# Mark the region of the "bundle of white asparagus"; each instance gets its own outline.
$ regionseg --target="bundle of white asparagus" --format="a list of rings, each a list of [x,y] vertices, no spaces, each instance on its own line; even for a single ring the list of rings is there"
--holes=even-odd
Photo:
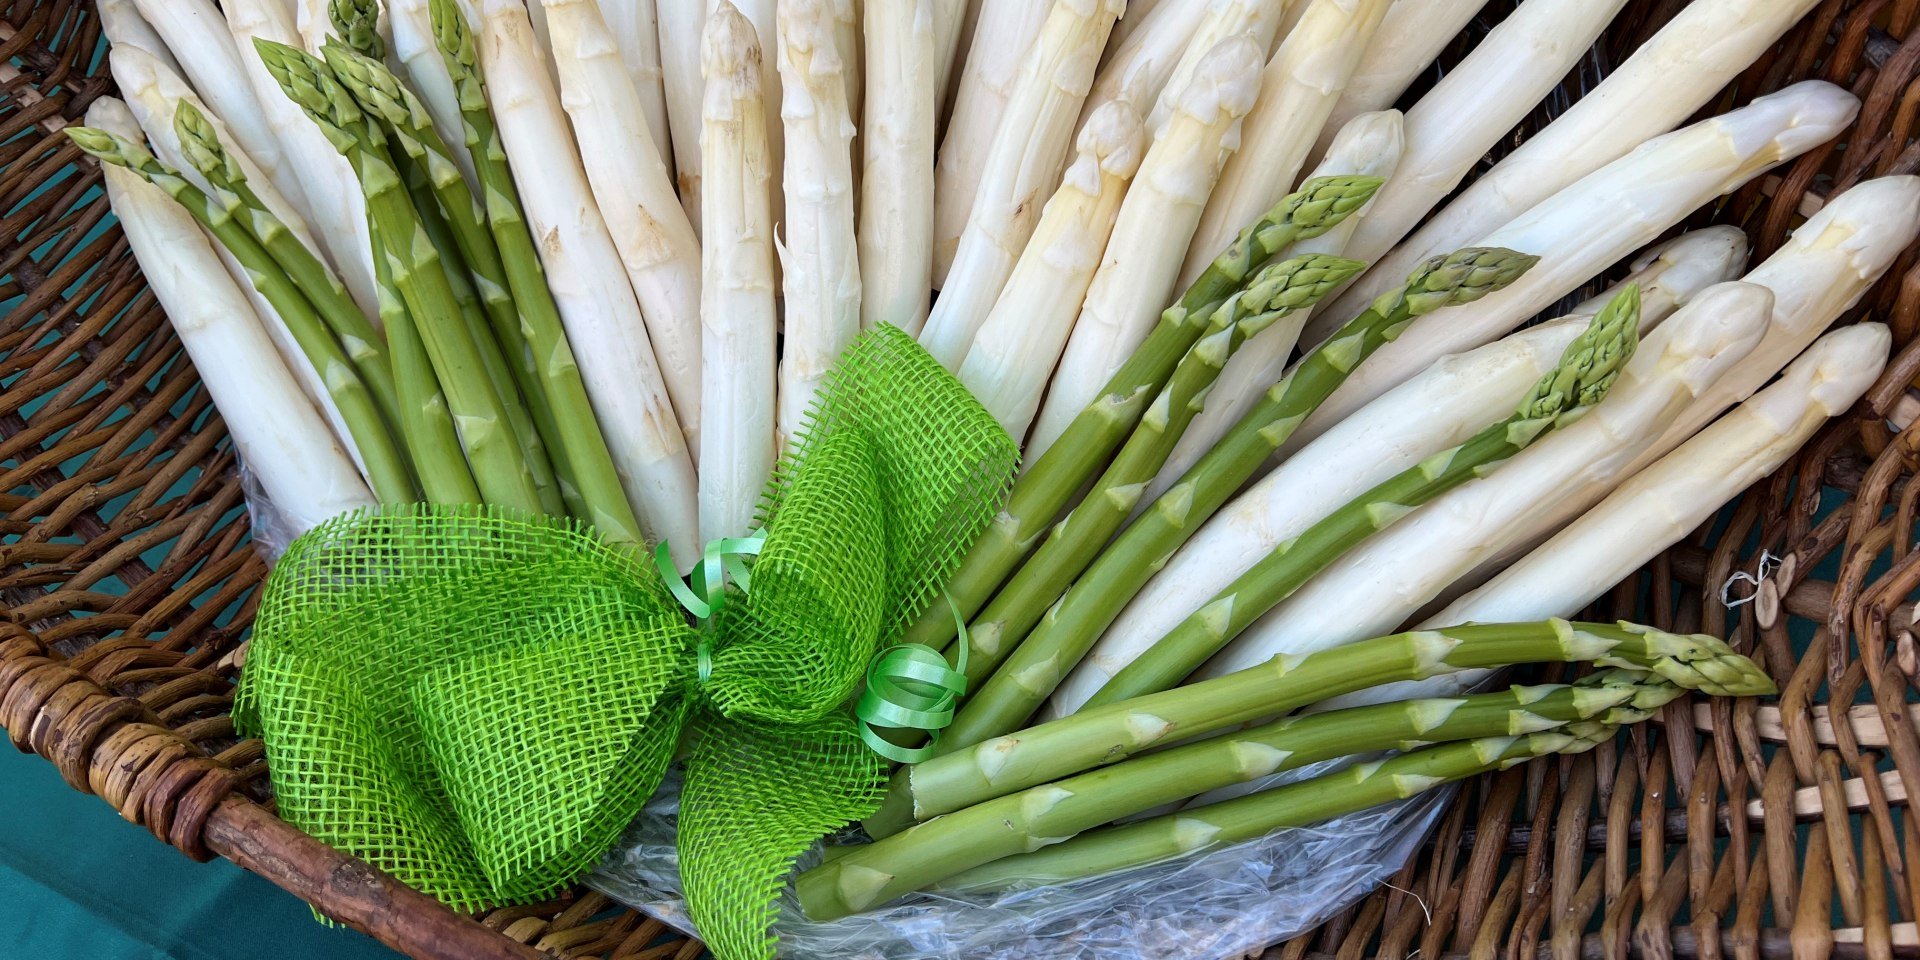
[[[1873,179],[1833,197],[1757,267],[1736,227],[1676,228],[1766,172],[1844,134],[1860,105],[1846,89],[1812,80],[1746,101],[1715,98],[1815,6],[1813,0],[1691,0],[1600,83],[1464,188],[1471,171],[1567,80],[1627,0],[1525,0],[1495,19],[1480,0],[331,0],[101,0],[120,99],[100,99],[70,136],[97,159],[131,245],[287,538],[348,510],[422,500],[575,516],[620,545],[666,544],[684,569],[710,540],[750,534],[759,496],[838,356],[862,331],[887,323],[916,335],[1024,448],[1026,464],[996,520],[906,639],[943,650],[970,687],[928,761],[901,770],[864,846],[800,875],[800,902],[817,919],[870,909],[916,891],[1066,882],[1319,820],[1533,756],[1584,749],[1687,689],[1735,696],[1769,691],[1768,677],[1715,639],[1564,620],[1708,519],[1866,393],[1888,360],[1890,333],[1873,322],[1834,327],[1920,235],[1920,177]],[[1529,661],[1599,661],[1609,668],[1574,686],[1462,695],[1490,671]],[[1427,745],[1376,765],[1273,787],[1275,773],[1419,740]],[[1404,94],[1476,17],[1491,29],[1424,94]]]

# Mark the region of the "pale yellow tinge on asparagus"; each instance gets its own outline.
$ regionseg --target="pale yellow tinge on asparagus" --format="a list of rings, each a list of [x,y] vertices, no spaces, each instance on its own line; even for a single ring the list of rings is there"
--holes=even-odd
[[[210,0],[134,0],[138,11],[164,41],[192,87],[212,109],[209,113],[223,118],[232,136],[296,210],[305,212],[307,200],[295,173],[287,163],[264,110],[251,85],[239,51],[221,13]]]
[[[299,47],[298,35],[280,0],[230,0],[224,5],[230,31],[243,56],[247,77],[284,151],[288,163],[301,181],[319,246],[362,312],[378,326],[378,288],[374,273],[364,196],[350,162],[339,152],[299,106],[286,96],[253,49],[256,38]]]
[[[1412,0],[1394,3],[1386,13],[1330,115],[1311,154],[1316,158],[1325,155],[1338,131],[1355,116],[1391,107],[1422,73],[1429,69],[1444,49],[1486,5],[1488,0]]]
[[[334,434],[304,394],[237,283],[226,274],[212,244],[189,214],[162,191],[132,171],[112,165],[102,165],[109,200],[144,275],[214,400],[241,460],[265,494],[271,508],[256,510],[256,526],[277,522],[278,529],[260,531],[264,539],[284,544],[323,520],[376,504],[373,496]],[[135,138],[139,135],[123,103],[104,97],[89,108],[86,124]]]
[[[1024,452],[1029,461],[1041,455],[1091,402],[1149,332],[1165,306],[1174,299],[1179,261],[1224,164],[1240,144],[1240,123],[1255,104],[1263,49],[1252,37],[1234,36],[1215,45],[1173,104],[1173,113],[1153,139],[1118,214],[1118,218]]]
[[[1228,161],[1207,204],[1178,277],[1181,286],[1191,283],[1246,224],[1254,220],[1293,188],[1315,137],[1319,133],[1389,5],[1389,0],[1310,0],[1302,16],[1261,73],[1258,101],[1244,123],[1241,150]]]
[[[777,0],[727,0],[751,25],[763,55],[759,65],[762,103],[766,104],[769,118],[774,117],[781,99],[779,78],[773,54],[777,43]],[[782,167],[784,134],[778,122],[769,122],[766,132],[770,169],[777,171]],[[784,223],[784,206],[780,181],[776,177],[769,184],[771,223]],[[706,0],[709,18],[718,11],[721,0]]]
[[[935,187],[929,174],[934,165],[937,98],[936,0],[893,0],[867,3],[864,8],[865,67],[858,242],[862,325],[869,328],[888,322],[916,335],[926,323],[931,282]]]
[[[855,202],[850,145],[854,131],[842,75],[846,65],[836,37],[855,14],[851,0],[782,0],[780,11],[778,66],[781,75],[786,146],[783,172],[788,217],[780,248],[785,338],[779,363],[778,422],[782,446],[801,428],[818,386],[834,362],[859,333],[862,295],[861,257],[856,245]],[[931,186],[924,183],[932,159],[929,151],[919,172],[930,202]],[[918,248],[922,262],[928,262],[924,237]],[[927,281],[923,271],[920,290],[925,293]]]
[[[1092,116],[1077,138],[1078,155],[1046,207],[1003,292],[976,337],[957,375],[1014,438],[1025,437],[1100,261],[1127,189],[1147,147],[1143,121],[1132,103],[1112,101]]]
[[[667,118],[663,74],[657,27],[656,0],[595,0],[613,38],[645,116],[649,133],[662,156],[670,159],[670,130]]]
[[[982,166],[980,181],[950,272],[920,338],[923,345],[949,369],[956,369],[1000,292],[1032,231],[1045,198],[1056,187],[1075,134],[1074,125],[1112,25],[1124,7],[1124,0],[1056,0],[1017,77]]]
[[[1006,104],[1027,55],[1051,7],[1041,0],[983,0],[939,146],[935,180],[934,287],[942,285],[973,207],[986,156],[1005,113]]]
[[[483,0],[476,41],[500,135],[530,228],[539,247],[547,279],[603,433],[632,506],[650,537],[667,541],[681,561],[697,555],[696,480],[681,421],[677,421],[635,296],[574,148],[568,121],[547,73],[524,7],[518,0]]]
[[[1384,184],[1348,247],[1349,255],[1365,262],[1377,261],[1459,184],[1491,148],[1527,117],[1585,55],[1623,6],[1626,0],[1525,0],[1407,112],[1408,153],[1398,175]],[[1342,298],[1347,310],[1355,309],[1355,302]]]
[[[1127,99],[1147,115],[1168,88],[1168,81],[1193,42],[1196,33],[1218,0],[1168,0],[1155,6],[1124,40],[1112,38],[1083,106],[1079,123],[1084,126],[1093,113],[1114,100]],[[1131,2],[1121,22],[1139,15]]]
[[[457,94],[434,35],[428,0],[387,0],[385,7],[392,44],[390,59],[396,60],[411,89],[420,99],[470,187],[478,189],[478,176],[467,146]]]
[[[1311,308],[1293,313],[1250,338],[1229,360],[1208,396],[1206,406],[1190,424],[1135,510],[1145,509],[1216,444],[1285,372],[1288,358],[1316,312]],[[1392,110],[1363,115],[1350,122],[1319,166],[1308,176],[1360,175],[1390,178],[1400,163],[1405,141],[1402,113]],[[1342,255],[1349,238],[1370,209],[1366,206],[1319,237],[1297,243],[1287,251],[1289,256],[1311,253]]]
[[[1728,193],[1767,170],[1841,134],[1852,121],[1860,103],[1848,92],[1823,81],[1804,81],[1758,99],[1744,107],[1656,139],[1568,187],[1474,244],[1505,246],[1542,257],[1538,265],[1512,286],[1470,305],[1448,312],[1444,323],[1418,323],[1367,361],[1301,427],[1309,438],[1442,355],[1468,349],[1506,333],[1716,197]]]
[[[697,233],[700,227],[700,141],[703,81],[700,64],[701,40],[708,12],[705,0],[659,0],[656,11],[663,86],[677,191],[686,212]]]
[[[560,78],[560,101],[570,120],[594,201],[622,261],[675,411],[685,424],[696,424],[702,404],[700,296],[701,244],[675,195],[663,148],[653,140],[640,97],[595,0],[540,0],[547,12],[552,57]],[[697,431],[687,430],[689,444],[697,441]]]
[[[1172,113],[1175,101],[1190,83],[1202,59],[1222,41],[1235,36],[1246,36],[1259,45],[1264,53],[1272,49],[1282,16],[1288,5],[1287,0],[1214,0],[1169,74],[1147,117],[1148,131],[1157,131]]]
[[[700,540],[745,535],[752,524],[759,496],[773,470],[775,449],[775,356],[777,329],[769,191],[772,167],[767,140],[768,119],[760,77],[762,51],[751,23],[727,0],[721,0],[709,22],[702,53],[706,82],[702,133],[703,273],[701,307],[703,392],[699,493]]]
[[[1540,440],[1487,476],[1449,492],[1342,556],[1250,628],[1198,672],[1213,677],[1286,653],[1304,653],[1391,632],[1447,586],[1501,548],[1526,519],[1569,490],[1621,479],[1632,458],[1654,440],[1670,420],[1751,352],[1765,333],[1774,298],[1765,287],[1734,281],[1707,289],[1648,336],[1606,399],[1577,421]]]
[[[1559,363],[1563,351],[1589,324],[1595,314],[1630,282],[1641,285],[1641,332],[1657,326],[1683,302],[1739,270],[1738,265],[1720,261],[1720,270],[1680,269],[1638,272],[1561,319],[1529,328],[1474,350],[1444,357],[1342,421],[1312,444],[1286,446],[1278,467],[1234,499],[1180,548],[1125,608],[1099,642],[1098,655],[1123,667],[1283,541],[1293,538],[1347,501],[1428,457],[1462,443],[1480,430],[1509,416],[1538,380]],[[1084,667],[1064,684],[1058,702],[1078,705],[1103,685],[1111,671]],[[1685,245],[1704,255],[1721,243]]]
[[[1648,140],[1684,122],[1760,56],[1818,0],[1695,0],[1554,122],[1534,134],[1419,229],[1396,247],[1334,303],[1335,311],[1357,309],[1391,287],[1423,258],[1471,244]]]

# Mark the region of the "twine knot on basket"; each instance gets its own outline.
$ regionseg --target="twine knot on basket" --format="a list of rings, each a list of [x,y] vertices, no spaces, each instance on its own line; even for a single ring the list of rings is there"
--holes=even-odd
[[[305,831],[462,910],[535,900],[588,871],[650,797],[676,756],[685,762],[677,844],[690,916],[720,958],[771,956],[775,902],[794,859],[823,835],[874,811],[884,791],[886,769],[848,707],[877,651],[935,598],[967,545],[987,524],[1018,460],[1016,445],[964,388],[904,332],[885,326],[857,340],[834,371],[761,501],[759,542],[717,546],[699,603],[711,617],[690,624],[677,576],[571,522],[488,509],[416,506],[338,517],[293,543],[267,585],[242,683],[238,715],[266,744],[282,815]]]

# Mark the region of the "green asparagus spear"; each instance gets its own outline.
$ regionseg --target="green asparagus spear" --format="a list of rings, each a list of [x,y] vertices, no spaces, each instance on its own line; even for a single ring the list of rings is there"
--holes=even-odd
[[[1760,695],[1775,689],[1767,674],[1716,638],[1705,635],[1679,635],[1633,624],[1571,623],[1559,619],[1523,624],[1476,624],[1390,635],[1301,656],[1282,656],[1237,673],[1081,712],[922,762],[894,780],[882,809],[867,821],[869,832],[881,837],[903,826],[1119,760],[1144,751],[1381,684],[1524,663],[1587,661],[1654,672],[1682,687],[1720,696]]]
[[[972,618],[1088,481],[1092,479],[1129,434],[1166,383],[1180,359],[1202,335],[1214,311],[1261,266],[1292,243],[1322,235],[1364,205],[1383,183],[1378,177],[1340,176],[1313,179],[1285,198],[1247,229],[1203,272],[1178,303],[1167,309],[1141,346],[1104,387],[1101,395],[1074,419],[1059,439],[1021,476],[992,526],[979,537],[946,589],[962,616]],[[905,640],[940,648],[955,635],[956,624],[945,604],[927,612],[909,629]]]
[[[328,15],[339,36],[354,51],[377,60],[385,58],[385,43],[378,30],[379,12],[379,0],[329,0]]]
[[[1589,718],[1611,723],[1630,723],[1678,696],[1681,689],[1664,679],[1626,670],[1607,670],[1572,685],[1524,686],[1469,697],[1404,701],[1285,719],[1251,730],[1187,744],[971,806],[868,845],[852,847],[835,859],[798,876],[796,887],[803,909],[816,920],[832,919],[925,887],[983,864],[1024,853],[1161,805],[1329,760],[1430,743],[1543,732]]]
[[[530,470],[516,445],[503,406],[509,400],[498,395],[486,377],[478,349],[467,334],[443,260],[425,230],[379,128],[366,123],[364,115],[324,61],[289,46],[256,39],[256,45],[270,73],[348,159],[361,181],[370,219],[383,237],[392,281],[415,320],[440,381],[481,494],[485,501],[530,513],[541,512],[540,498]]]
[[[1187,426],[1202,409],[1205,398],[1230,356],[1247,339],[1293,311],[1309,308],[1360,271],[1365,264],[1337,257],[1313,254],[1270,264],[1214,311],[1203,336],[1189,349],[1113,461],[1095,482],[1091,492],[1075,506],[972,623],[965,671],[971,684],[985,679],[1041,617],[1043,612],[1097,555],[1126,520],[1142,490],[1164,464]]]
[[[254,285],[282,319],[329,392],[364,463],[376,498],[385,505],[416,500],[416,489],[405,456],[389,428],[374,397],[343,347],[290,277],[226,206],[219,205],[141,146],[104,130],[76,126],[67,128],[67,135],[84,151],[103,161],[129,168],[166,192],[211,232],[247,271]]]
[[[184,155],[215,191],[208,199],[248,230],[299,289],[339,341],[386,417],[397,422],[397,395],[383,340],[331,269],[308,249],[266,205],[248,182],[244,172],[222,145],[212,122],[190,101],[182,100],[177,107],[174,124]]]
[[[1090,708],[1175,686],[1268,611],[1355,544],[1444,493],[1489,472],[1556,428],[1579,417],[1604,397],[1638,344],[1639,289],[1631,283],[1599,312],[1584,333],[1567,347],[1559,365],[1540,380],[1511,417],[1488,427],[1460,445],[1438,453],[1369,489],[1268,554],[1120,671],[1087,702]]]
[[[1054,847],[1010,857],[952,878],[940,889],[969,890],[1048,885],[1202,852],[1253,839],[1283,828],[1306,826],[1412,796],[1439,786],[1553,754],[1579,754],[1613,738],[1617,726],[1590,721],[1547,732],[1446,743],[1215,804],[1087,833]]]
[[[443,391],[414,318],[393,286],[384,239],[377,225],[370,230],[374,254],[373,261],[378,290],[380,315],[387,334],[400,396],[401,414],[398,426],[412,454],[428,503],[478,503],[482,498],[467,462]]]
[[[1519,279],[1536,259],[1500,249],[1469,248],[1424,263],[1401,290],[1383,297],[1303,358],[1216,446],[1145,511],[1090,566],[1007,657],[1006,662],[965,705],[943,736],[942,747],[957,749],[1019,728],[1072,670],[1147,580],[1244,485],[1267,459],[1367,356],[1394,338],[1417,317],[1479,299]],[[998,637],[991,623],[977,622],[970,633],[977,647]]]
[[[556,458],[567,464],[556,472],[583,506],[583,517],[611,542],[644,545],[645,538],[600,429],[555,303],[552,298],[489,105],[476,51],[466,20],[454,0],[431,0],[429,7],[437,45],[452,78],[465,125],[464,137],[477,169],[488,230],[492,236],[518,317],[524,348],[503,341],[518,374],[528,367],[538,376],[556,431],[547,438]]]

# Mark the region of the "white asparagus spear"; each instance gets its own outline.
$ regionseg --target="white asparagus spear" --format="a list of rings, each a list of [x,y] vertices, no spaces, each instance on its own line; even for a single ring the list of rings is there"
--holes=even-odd
[[[1246,35],[1262,48],[1263,55],[1271,49],[1284,12],[1288,5],[1287,0],[1214,0],[1169,74],[1147,118],[1148,131],[1157,131],[1171,114],[1174,101],[1189,85],[1203,57],[1221,42],[1231,37]]]
[[[1257,104],[1243,125],[1241,149],[1229,160],[1207,204],[1179,277],[1180,285],[1190,284],[1234,237],[1293,187],[1313,142],[1389,5],[1388,0],[1310,0],[1303,16],[1262,71]]]
[[[1747,106],[1650,141],[1529,210],[1524,215],[1477,242],[1508,247],[1541,256],[1540,264],[1508,289],[1448,313],[1444,323],[1414,324],[1401,338],[1377,351],[1300,428],[1309,438],[1439,356],[1467,349],[1505,333],[1676,223],[1703,204],[1846,130],[1858,110],[1858,99],[1835,85],[1807,80],[1753,101]]]
[[[548,15],[550,50],[561,81],[560,98],[570,120],[593,198],[620,257],[640,309],[675,412],[684,423],[697,423],[702,401],[700,298],[701,280],[701,244],[677,198],[661,147],[652,139],[641,101],[595,0],[541,0]],[[698,434],[689,430],[690,445]]]
[[[850,0],[850,18],[836,21],[836,46],[841,58],[841,76],[850,117],[856,118],[856,149],[859,135],[858,122],[862,115],[864,63],[862,28],[864,16],[864,0]],[[856,190],[858,186],[859,164],[854,162]]]
[[[1317,650],[1392,631],[1447,586],[1503,546],[1515,527],[1570,487],[1611,482],[1679,411],[1752,351],[1764,334],[1774,298],[1765,287],[1734,281],[1707,290],[1649,335],[1607,398],[1579,420],[1534,444],[1487,476],[1453,490],[1342,556],[1224,649],[1198,673],[1212,677],[1286,653]]]
[[[642,107],[650,135],[662,155],[670,157],[670,131],[667,118],[661,54],[657,33],[655,0],[595,0],[608,26]]]
[[[1407,113],[1408,154],[1399,174],[1383,186],[1348,247],[1349,255],[1366,263],[1378,260],[1461,182],[1486,153],[1534,110],[1591,48],[1626,0],[1525,0]]]
[[[1162,5],[1162,0],[1131,0],[1125,13],[1116,23],[1109,44],[1106,57],[1111,58],[1119,47],[1123,46],[1138,28],[1146,26],[1145,20]]]
[[[636,300],[574,148],[568,122],[546,70],[521,0],[484,0],[479,8],[481,29],[475,36],[500,136],[532,233],[541,240],[542,264],[594,408],[628,496],[649,537],[668,542],[681,562],[697,555],[696,486],[692,462]]]
[[[1144,124],[1137,110],[1129,102],[1117,99],[1096,112],[1077,137],[1078,156],[1047,205],[1000,298],[970,348],[957,375],[1012,436],[1025,437],[1097,269],[1122,202],[1145,150]]]
[[[1387,289],[1423,258],[1472,243],[1650,139],[1683,123],[1761,55],[1813,6],[1816,0],[1698,0],[1689,4],[1616,70],[1547,127],[1532,136],[1416,232],[1391,252],[1334,303],[1335,312],[1356,310]]]
[[[96,6],[104,33],[113,47],[138,47],[158,58],[176,73],[180,72],[180,65],[174,58],[166,43],[141,14],[134,0],[97,0]]]
[[[936,0],[892,0],[865,4],[863,33],[865,42],[864,108],[858,234],[858,268],[862,291],[860,311],[863,327],[891,323],[914,335],[925,325],[931,286],[934,185],[928,174],[934,165],[937,100]]]
[[[283,153],[250,82],[224,18],[210,0],[134,0],[140,13],[162,38],[196,91],[226,123],[234,138],[297,211],[308,209],[297,175],[284,161]]]
[[[1025,449],[1029,462],[1044,453],[1086,407],[1147,334],[1174,293],[1181,252],[1185,250],[1224,164],[1238,144],[1241,121],[1255,104],[1263,46],[1247,36],[1233,36],[1216,45],[1203,60],[1185,90],[1176,99],[1168,121],[1154,137],[1119,212],[1115,226]]]
[[[1168,0],[1154,8],[1125,41],[1111,41],[1082,109],[1080,123],[1083,127],[1094,112],[1115,99],[1129,99],[1146,113],[1168,88],[1168,82],[1183,56],[1193,44],[1194,37],[1216,0]],[[1130,3],[1124,18],[1134,16],[1134,4]]]
[[[762,53],[753,26],[729,0],[721,0],[709,22],[702,56],[706,82],[702,140],[703,178],[702,380],[703,394],[699,488],[700,540],[745,535],[751,527],[759,497],[774,465],[776,316],[769,195],[771,171],[765,132],[767,124],[759,79]]]
[[[1315,313],[1311,309],[1295,312],[1253,336],[1231,356],[1207,398],[1206,405],[1187,428],[1136,509],[1145,509],[1207,452],[1258,402],[1264,391],[1284,374],[1290,354]],[[1335,141],[1328,155],[1309,177],[1349,174],[1392,177],[1404,150],[1404,126],[1399,111],[1385,111],[1356,117]],[[1340,255],[1369,208],[1364,207],[1321,236],[1294,244],[1287,256],[1314,253]]]
[[[942,285],[974,204],[985,160],[1003,116],[1013,85],[1051,6],[1039,0],[982,0],[978,22],[955,89],[954,102],[940,143],[935,174],[935,207],[934,286]]]
[[[1514,622],[1572,616],[1710,519],[1743,490],[1779,469],[1828,419],[1846,412],[1877,379],[1887,362],[1892,336],[1883,324],[1862,322],[1825,335],[1789,366],[1783,376],[1685,443],[1637,473],[1573,523],[1482,586],[1422,621],[1421,627],[1438,627],[1470,622]],[[1391,684],[1315,706],[1318,710],[1411,697],[1447,696],[1471,687],[1486,675],[1479,670],[1417,683]]]
[[[298,105],[286,96],[253,49],[255,39],[299,46],[298,35],[280,0],[228,0],[224,7],[235,45],[243,51],[248,80],[280,142],[289,165],[302,182],[316,239],[360,310],[378,325],[378,286],[374,273],[364,196],[352,167]]]
[[[325,519],[376,504],[373,496],[338,440],[303,393],[240,289],[228,275],[195,221],[166,194],[131,171],[107,164],[103,169],[109,200],[144,275],[214,400],[242,462],[264,491],[284,529],[260,533],[283,544]],[[104,97],[88,108],[87,124],[125,135],[139,135],[123,104]]]
[[[1129,603],[1099,642],[1102,655],[1122,664],[1133,659],[1282,542],[1300,534],[1331,511],[1388,478],[1506,418],[1538,380],[1557,365],[1566,346],[1588,327],[1594,315],[1633,279],[1628,278],[1562,319],[1523,330],[1474,350],[1442,358],[1344,420],[1320,438],[1281,461],[1279,466],[1229,503],[1180,548]],[[1666,286],[1686,276],[1680,271],[1652,278],[1642,289],[1642,332],[1665,320],[1680,299],[1689,299],[1708,282],[1681,293]],[[1070,678],[1061,702],[1079,704],[1106,682],[1106,674],[1090,671]]]
[[[1075,123],[1111,26],[1124,7],[1124,0],[1056,0],[1021,68],[983,164],[979,184],[950,272],[920,338],[922,344],[949,369],[957,369],[1031,234],[1045,196],[1056,187],[1075,134]]]
[[[854,130],[842,76],[845,64],[837,43],[841,27],[855,14],[850,0],[781,0],[779,66],[783,101],[780,113],[787,132],[783,172],[788,219],[783,229],[785,243],[779,247],[785,311],[785,341],[779,369],[778,414],[782,447],[800,429],[822,378],[860,331],[862,256],[857,247],[851,142]],[[918,171],[930,206],[931,190],[925,175],[932,162],[929,148]],[[924,236],[917,247],[922,264],[930,261]],[[919,280],[922,297],[927,291],[924,270]]]
[[[1337,132],[1355,116],[1391,107],[1486,5],[1487,0],[1413,0],[1394,3],[1385,15],[1329,117],[1312,154],[1316,157],[1324,155]]]
[[[751,24],[763,55],[760,62],[761,102],[766,105],[770,116],[776,112],[781,101],[779,79],[773,51],[777,42],[777,0],[731,0],[736,9]],[[771,172],[780,170],[783,162],[783,132],[779,123],[769,123],[766,129],[767,149]],[[769,183],[769,197],[772,223],[784,223],[784,206],[780,181],[775,177]],[[709,18],[717,10],[720,0],[706,0]]]
[[[946,103],[955,71],[959,64],[961,51],[968,42],[969,36],[965,30],[970,0],[934,0],[932,13],[933,31],[933,45],[936,66],[934,71],[936,108]]]
[[[410,86],[426,107],[435,127],[451,151],[471,189],[478,189],[477,174],[465,141],[463,120],[451,78],[434,37],[429,0],[388,0],[385,8],[392,39],[391,56],[397,60]]]
[[[703,83],[699,56],[703,31],[707,16],[705,0],[657,0],[656,10],[663,85],[677,190],[683,206],[697,233],[700,227],[700,138]]]
[[[1902,252],[1920,238],[1920,177],[1892,176],[1860,183],[1831,201],[1797,230],[1786,244],[1743,279],[1775,290],[1777,307],[1767,338],[1748,360],[1721,381],[1669,427],[1655,447],[1663,453],[1687,439],[1726,408],[1750,396],[1872,289]]]

